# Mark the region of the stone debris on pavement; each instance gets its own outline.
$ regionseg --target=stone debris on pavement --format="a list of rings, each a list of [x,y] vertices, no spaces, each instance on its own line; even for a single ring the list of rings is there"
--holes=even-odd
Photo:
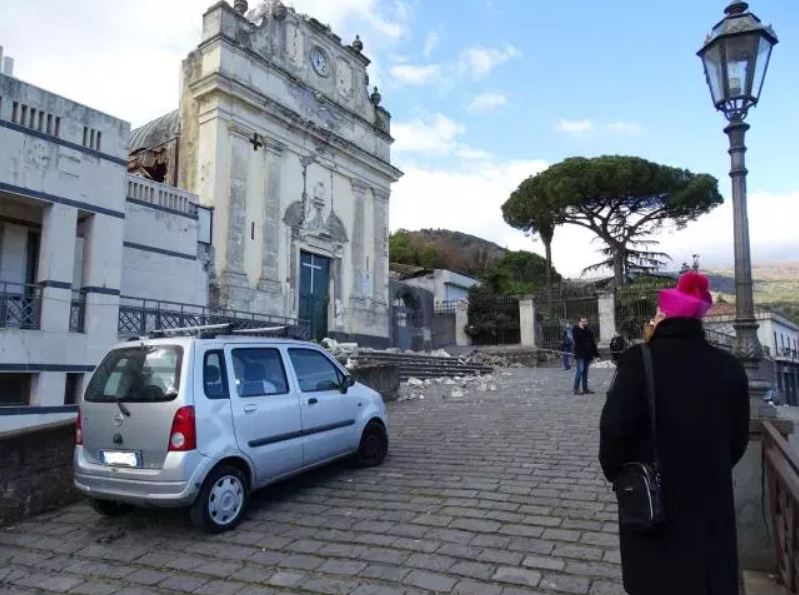
[[[615,369],[617,366],[613,361],[609,360],[597,360],[591,364],[591,368],[602,369]]]
[[[477,392],[480,380],[461,378],[456,385],[433,382],[423,390],[410,390],[405,401],[387,403],[392,430],[390,452],[383,466],[365,470],[341,462],[259,491],[245,519],[236,530],[210,537],[193,529],[186,514],[178,511],[136,510],[123,518],[103,519],[82,502],[0,529],[0,592],[145,593],[319,593],[388,594],[459,593],[509,595],[622,595],[615,497],[597,462],[598,419],[604,398],[573,398],[570,376],[557,369],[498,370],[485,385],[497,384],[498,392]],[[598,393],[607,389],[613,372],[599,369],[592,380]],[[461,389],[465,395],[457,400],[441,397]]]

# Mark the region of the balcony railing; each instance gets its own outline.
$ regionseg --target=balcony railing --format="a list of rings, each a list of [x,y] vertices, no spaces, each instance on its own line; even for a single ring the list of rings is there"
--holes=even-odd
[[[764,461],[767,479],[769,507],[771,514],[771,532],[777,568],[776,577],[788,593],[799,593],[799,577],[797,571],[797,560],[799,552],[796,536],[799,531],[799,458],[790,448],[786,440],[769,420],[763,423],[763,435]]]
[[[197,216],[197,203],[199,199],[196,195],[175,187],[132,174],[127,174],[127,198],[148,203],[192,216]]]
[[[213,308],[196,305],[123,296],[120,300],[118,327],[118,334],[122,337],[144,336],[153,331],[213,324],[229,323],[238,329],[252,329],[275,326],[284,327],[287,335],[303,338],[309,338],[310,326],[309,321],[286,317],[227,309]]]
[[[85,315],[86,295],[84,292],[77,290],[73,290],[70,306],[70,323],[69,328],[70,332],[83,333],[84,331]]]
[[[0,328],[38,329],[40,325],[41,305],[41,287],[37,285],[24,284],[7,282],[0,282]]]
[[[712,329],[706,329],[705,332],[707,341],[719,347],[730,350],[734,349],[734,345],[735,337]]]

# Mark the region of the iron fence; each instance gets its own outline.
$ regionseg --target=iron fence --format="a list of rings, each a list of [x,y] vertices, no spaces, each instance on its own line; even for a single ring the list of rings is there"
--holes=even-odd
[[[637,342],[642,340],[645,325],[656,315],[658,302],[658,292],[664,287],[654,286],[629,286],[615,289],[615,318],[618,331],[628,342]]]
[[[474,345],[502,345],[517,344],[521,342],[519,307],[519,298],[514,296],[490,296],[484,297],[471,296],[468,307],[468,324],[465,330],[471,337]]]
[[[535,326],[536,344],[545,349],[557,350],[561,349],[564,329],[574,326],[581,318],[586,318],[588,322],[588,328],[593,332],[595,337],[599,338],[599,323],[598,300],[596,288],[591,285],[564,285],[554,286],[551,290],[538,293],[534,297],[536,316]]]
[[[272,325],[285,327],[286,334],[300,338],[308,339],[310,332],[309,321],[289,317],[196,305],[174,302],[122,296],[120,302],[118,324],[118,334],[123,337],[143,336],[153,331],[213,324],[230,324],[236,329],[254,329]]]
[[[5,282],[0,282],[0,328],[40,329],[42,290],[41,286],[36,285]]]

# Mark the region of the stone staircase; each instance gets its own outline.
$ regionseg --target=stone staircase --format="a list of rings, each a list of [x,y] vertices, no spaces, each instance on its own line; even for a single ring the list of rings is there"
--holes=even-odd
[[[493,368],[485,365],[469,363],[456,357],[443,357],[420,354],[413,354],[375,351],[361,351],[349,357],[358,365],[379,364],[396,365],[399,371],[400,380],[404,381],[411,377],[423,379],[428,378],[488,374],[493,372]]]

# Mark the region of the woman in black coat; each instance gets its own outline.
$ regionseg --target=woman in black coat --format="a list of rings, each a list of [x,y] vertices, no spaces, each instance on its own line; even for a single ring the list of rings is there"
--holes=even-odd
[[[736,525],[731,471],[744,453],[748,442],[749,406],[747,377],[743,368],[733,356],[708,344],[700,321],[710,304],[706,277],[692,273],[701,279],[682,283],[673,292],[681,292],[699,299],[699,305],[679,304],[681,297],[662,293],[655,332],[649,344],[653,359],[656,394],[657,449],[663,485],[665,525],[649,534],[620,526],[620,538],[624,585],[629,595],[735,595],[739,594]],[[610,482],[625,462],[652,461],[653,451],[641,347],[631,347],[623,355],[601,417],[600,463]]]

